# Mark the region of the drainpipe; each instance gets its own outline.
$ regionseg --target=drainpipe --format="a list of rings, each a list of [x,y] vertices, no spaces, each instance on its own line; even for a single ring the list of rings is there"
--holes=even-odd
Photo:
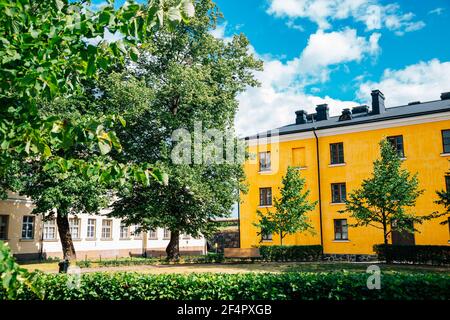
[[[319,142],[318,137],[316,133],[316,126],[315,128],[314,126],[313,131],[315,138],[316,144],[317,166],[318,186],[318,193],[319,211],[320,231],[320,241],[322,248],[322,255],[323,253],[323,236],[322,211],[321,190],[320,166]]]
[[[241,248],[241,237],[240,222],[241,222],[240,219],[240,201],[239,199],[238,206],[238,228],[239,244],[239,248]]]

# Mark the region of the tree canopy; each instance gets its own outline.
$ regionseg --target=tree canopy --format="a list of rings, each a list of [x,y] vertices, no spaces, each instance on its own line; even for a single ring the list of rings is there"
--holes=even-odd
[[[419,182],[417,174],[412,175],[408,170],[401,168],[402,162],[397,152],[392,145],[387,139],[383,139],[380,144],[381,157],[373,162],[373,176],[363,180],[360,188],[354,190],[347,196],[345,209],[339,212],[344,213],[350,213],[352,218],[356,219],[356,223],[348,226],[356,227],[361,226],[371,226],[383,230],[384,243],[388,244],[389,236],[393,230],[404,231],[411,233],[415,232],[414,223],[420,224],[430,216],[413,212],[417,199],[424,191],[419,188]]]
[[[211,143],[205,138],[209,128],[230,137],[228,147],[236,149],[236,141],[233,131],[233,122],[238,105],[237,94],[250,86],[258,85],[252,71],[261,69],[262,64],[249,53],[249,44],[244,35],[237,35],[229,42],[215,38],[210,34],[221,15],[215,4],[209,0],[195,1],[196,14],[187,24],[181,23],[169,32],[166,28],[159,31],[142,51],[140,57],[127,73],[113,76],[101,87],[104,94],[105,108],[113,107],[125,117],[128,126],[116,130],[125,150],[116,157],[126,157],[129,161],[157,163],[170,175],[170,183],[166,186],[152,183],[147,187],[134,184],[119,194],[119,200],[114,203],[113,216],[120,217],[131,223],[139,223],[146,231],[160,226],[171,229],[171,240],[167,250],[170,259],[178,255],[178,235],[185,232],[193,236],[210,233],[213,225],[208,222],[215,217],[227,216],[231,211],[232,205],[239,200],[239,192],[245,188],[242,166],[233,154],[232,161],[217,162],[208,160],[203,151]],[[172,152],[178,143],[172,134],[180,129],[186,131],[188,143],[187,151],[193,150],[186,163],[173,163]],[[137,108],[131,107],[126,100],[143,92],[141,88],[131,91],[124,82],[133,77],[145,85],[145,96],[151,97],[148,105]],[[203,141],[195,142],[196,135],[204,136]],[[226,145],[222,135],[219,139]],[[218,152],[224,154],[224,148]]]

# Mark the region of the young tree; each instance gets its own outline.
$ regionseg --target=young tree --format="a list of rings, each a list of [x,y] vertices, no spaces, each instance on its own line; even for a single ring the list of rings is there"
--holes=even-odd
[[[178,143],[172,136],[175,130],[184,128],[192,140],[197,125],[201,124],[199,135],[212,128],[222,132],[233,131],[233,123],[238,104],[236,96],[248,87],[257,85],[252,71],[261,69],[262,64],[250,54],[248,40],[242,35],[237,35],[229,42],[214,37],[209,31],[215,28],[217,20],[221,15],[212,0],[199,0],[195,2],[196,13],[187,26],[184,22],[169,32],[163,28],[142,53],[141,57],[128,74],[113,76],[103,85],[105,108],[114,108],[125,117],[128,126],[116,130],[125,150],[118,158],[125,156],[128,161],[158,163],[170,176],[170,185],[143,187],[135,185],[119,194],[120,200],[114,203],[113,216],[123,218],[126,223],[138,223],[146,230],[158,227],[165,227],[171,229],[171,238],[166,250],[169,260],[179,256],[178,242],[180,233],[187,233],[194,236],[211,232],[212,225],[208,222],[215,217],[223,217],[230,214],[232,206],[239,198],[239,192],[244,186],[242,164],[235,161],[219,163],[207,162],[201,154],[206,142],[200,142],[196,153],[200,161],[196,161],[193,151],[188,163],[177,164],[172,161],[171,152]],[[125,97],[135,94],[123,85],[123,80],[134,76],[142,81],[154,98],[148,106],[138,110],[124,102]],[[194,142],[188,148],[195,152]]]
[[[315,209],[317,202],[309,202],[308,198],[310,193],[309,190],[304,191],[305,185],[305,179],[300,176],[298,169],[289,166],[287,172],[282,181],[282,188],[280,189],[281,197],[274,199],[274,205],[275,211],[269,211],[265,214],[258,210],[257,213],[261,220],[254,225],[261,229],[261,233],[277,233],[280,237],[280,245],[283,245],[283,240],[286,235],[307,231],[313,232],[313,228],[310,223],[310,219],[307,217],[307,213]]]
[[[397,152],[392,145],[386,138],[380,142],[381,158],[374,161],[374,170],[371,178],[363,180],[360,188],[353,191],[347,196],[345,209],[340,211],[340,213],[348,212],[356,220],[356,224],[350,225],[354,227],[363,226],[371,226],[383,230],[384,244],[388,245],[388,240],[394,225],[396,230],[413,233],[415,230],[413,224],[416,223],[420,224],[430,216],[419,216],[414,213],[407,210],[414,208],[417,198],[424,192],[419,187],[419,182],[416,174],[412,175],[409,171],[401,168],[402,161]]]
[[[435,203],[444,207],[444,211],[442,212],[436,212],[433,214],[433,218],[439,218],[443,216],[447,218],[440,223],[443,225],[450,223],[448,217],[450,217],[450,187],[447,187],[447,190],[444,190],[436,191],[438,198],[439,199],[435,201]],[[446,176],[450,177],[450,172],[448,172]]]

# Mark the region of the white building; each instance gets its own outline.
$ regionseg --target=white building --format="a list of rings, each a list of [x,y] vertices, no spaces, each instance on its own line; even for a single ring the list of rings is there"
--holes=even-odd
[[[120,219],[106,217],[107,211],[102,211],[101,215],[90,215],[82,214],[69,217],[71,234],[78,259],[90,258],[90,259],[138,256],[146,252],[148,256],[165,256],[165,249],[170,239],[170,231],[165,229],[159,229],[150,232],[137,234],[135,231],[137,226],[125,226]],[[7,200],[0,201],[0,240],[7,242],[15,256],[19,259],[32,259],[54,257],[62,258],[62,249],[55,220],[43,221],[42,217],[31,214],[33,207],[32,201],[11,193]],[[203,237],[195,238],[188,235],[181,235],[179,244],[181,254],[206,254],[206,241]]]

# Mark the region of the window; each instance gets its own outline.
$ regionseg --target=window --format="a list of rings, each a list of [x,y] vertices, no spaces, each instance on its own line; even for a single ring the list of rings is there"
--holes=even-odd
[[[76,218],[70,218],[69,221],[69,226],[72,239],[80,239],[80,219]]]
[[[7,215],[0,215],[0,239],[5,240],[8,238],[8,220],[9,216]]]
[[[170,230],[166,228],[164,228],[163,239],[168,240],[166,239],[170,239]]]
[[[332,203],[344,203],[346,198],[346,184],[344,183],[333,183],[335,184],[331,184],[332,192]]]
[[[22,239],[27,239],[29,240],[34,238],[34,216],[25,216],[23,217],[22,232]]]
[[[96,235],[96,219],[88,219],[87,228],[87,238],[90,239],[95,239]]]
[[[348,240],[348,230],[347,219],[335,219],[334,222],[334,228],[335,236],[335,240]]]
[[[128,227],[125,223],[121,222],[120,227],[120,239],[128,239],[130,237],[129,226]]]
[[[104,219],[103,221],[102,219],[102,231],[101,238],[104,239],[112,239],[112,220],[108,219]]]
[[[56,238],[56,226],[55,219],[52,219],[44,222],[43,239],[46,240],[55,240]]]
[[[301,167],[306,167],[305,152],[305,148],[293,148],[292,151],[292,164],[294,167],[298,167],[303,168]]]
[[[403,136],[399,135],[401,136],[392,136],[387,138],[390,143],[391,143],[393,147],[397,152],[400,158],[404,158],[405,157],[404,150]]]
[[[343,164],[344,162],[344,153],[343,144],[342,142],[340,143],[334,143],[330,144],[330,152],[331,164]]]
[[[273,237],[272,238],[272,233],[265,232],[263,229],[261,232],[261,235],[262,241],[272,241]]]
[[[445,176],[445,180],[446,188],[447,193],[450,193],[450,174],[449,176]]]
[[[138,225],[134,225],[133,228],[133,235],[135,239],[141,239],[142,237],[142,230],[140,230],[140,226]]]
[[[260,152],[259,155],[259,171],[270,171],[271,167],[271,161],[270,152]]]
[[[448,130],[444,130],[442,131],[443,147],[443,152],[446,153],[450,153],[450,129]]]
[[[157,232],[156,230],[149,230],[149,239],[156,240],[158,239]]]
[[[260,193],[260,206],[271,206],[272,204],[272,190],[269,186],[268,188],[261,188],[259,189]]]

